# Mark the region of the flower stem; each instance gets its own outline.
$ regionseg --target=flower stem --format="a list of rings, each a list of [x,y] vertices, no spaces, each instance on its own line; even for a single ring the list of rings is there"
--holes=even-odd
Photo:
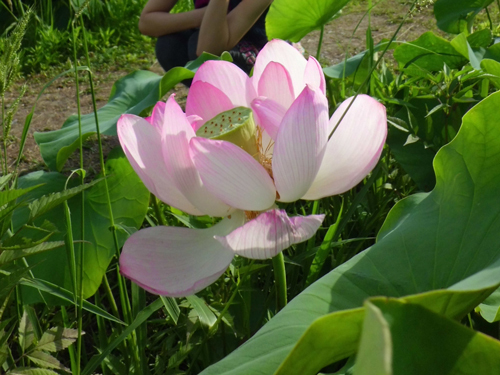
[[[287,288],[285,267],[283,254],[281,252],[272,258],[272,262],[274,271],[275,279],[275,283],[277,299],[277,311],[279,311],[286,306],[287,302]]]

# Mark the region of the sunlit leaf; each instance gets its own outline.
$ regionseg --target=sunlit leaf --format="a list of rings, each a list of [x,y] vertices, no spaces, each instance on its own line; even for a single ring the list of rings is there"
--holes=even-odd
[[[442,30],[451,33],[458,34],[466,29],[473,18],[483,9],[493,2],[493,0],[437,0],[434,4],[434,14],[436,18],[438,27]]]
[[[300,41],[303,37],[311,31],[320,28],[324,25],[351,0],[317,0],[313,1],[305,0],[295,0],[291,1],[285,0],[274,0],[269,10],[266,20],[266,32],[270,40],[276,38],[296,42]]]

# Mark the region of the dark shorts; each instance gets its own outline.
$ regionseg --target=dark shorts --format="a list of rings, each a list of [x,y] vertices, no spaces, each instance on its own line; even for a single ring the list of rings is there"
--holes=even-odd
[[[177,66],[185,66],[186,63],[197,58],[196,53],[199,31],[200,30],[196,29],[162,36],[157,39],[156,48],[156,56],[160,64],[165,71]],[[252,42],[242,39],[230,52],[234,63],[247,73],[249,73],[255,63],[255,59],[260,49]]]

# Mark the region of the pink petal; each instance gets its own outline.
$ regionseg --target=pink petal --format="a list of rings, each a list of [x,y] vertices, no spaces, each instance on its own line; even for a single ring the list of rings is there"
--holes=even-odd
[[[150,118],[150,123],[154,125],[154,126],[161,131],[162,127],[163,129],[165,107],[166,103],[160,101],[159,103],[158,101],[154,108],[152,114]]]
[[[186,117],[191,126],[195,132],[204,124],[204,119],[197,115],[191,115]]]
[[[212,194],[204,187],[197,170],[190,156],[189,149],[189,142],[192,137],[195,137],[195,133],[186,117],[172,95],[167,102],[165,112],[166,126],[164,126],[161,137],[161,141],[163,145],[163,155],[165,164],[177,187],[192,204],[202,212],[211,216],[223,217],[228,215],[231,212],[232,208]]]
[[[289,218],[284,210],[274,209],[261,214],[256,218],[248,222],[244,225],[225,236],[215,236],[217,240],[229,249],[233,250],[237,254],[244,257],[254,259],[264,259],[271,258],[292,245],[309,239],[314,235],[324,219],[324,215],[312,215],[304,217],[295,217]]]
[[[345,192],[358,184],[374,167],[378,161],[384,145],[387,134],[387,121],[385,107],[377,101],[366,95],[359,95],[356,99],[329,141],[326,150],[320,169],[312,185],[304,198],[313,200]],[[344,113],[352,99],[352,97],[343,102],[336,111],[330,120],[329,129],[330,133]]]
[[[272,165],[274,180],[279,196],[279,200],[285,202],[292,202],[298,200],[307,192],[315,178],[321,164],[326,147],[328,120],[328,105],[326,97],[317,90],[306,87],[292,105],[285,115],[279,129],[275,144]]]
[[[149,123],[145,120],[135,115],[122,115],[118,121],[117,128],[118,137],[125,154],[135,171],[148,189],[151,192],[161,200],[166,203],[192,215],[199,215],[203,214],[189,202],[176,186],[172,177],[168,171],[163,161],[159,129]]]
[[[286,109],[290,107],[295,97],[292,82],[289,73],[280,63],[274,62],[270,62],[265,68],[258,83],[258,95],[269,98],[278,103]]]
[[[326,83],[324,74],[321,66],[319,62],[312,56],[310,56],[307,63],[304,74],[304,80],[305,84],[315,88],[319,88],[322,93],[326,96]]]
[[[199,115],[205,122],[211,119],[220,113],[234,108],[234,106],[229,98],[220,90],[211,84],[205,82],[199,81],[192,84],[189,91],[186,104],[186,115],[190,116],[193,115]]]
[[[256,93],[246,73],[234,64],[224,61],[210,61],[204,62],[197,71],[193,79],[193,84],[199,81],[208,82],[223,92],[231,101],[234,106],[243,106],[248,107],[251,102],[256,95]]]
[[[267,209],[274,204],[276,193],[273,182],[266,170],[251,156],[239,147],[229,142],[223,141],[216,141],[197,137],[191,139],[191,154],[194,162],[207,189],[228,205],[244,210],[259,211]]]
[[[255,115],[257,122],[270,136],[274,140],[276,140],[280,124],[287,110],[288,109],[271,99],[268,99],[264,97],[258,97],[252,102],[251,107]]]
[[[281,64],[288,72],[290,76],[294,90],[296,95],[302,91],[305,85],[304,80],[304,73],[307,63],[305,59],[299,51],[288,43],[281,40],[276,39],[267,43],[258,55],[256,61],[252,78],[252,82],[257,91],[258,89],[261,78],[267,66],[270,62],[276,62]]]
[[[231,215],[231,219],[227,218],[209,229],[193,229],[161,226],[144,229],[133,234],[125,243],[120,258],[120,269],[121,273],[151,293],[176,297],[181,297],[193,294],[203,289],[215,281],[224,273],[234,256],[233,252],[221,245],[213,236],[218,235],[226,235],[244,223],[244,213],[236,212]]]

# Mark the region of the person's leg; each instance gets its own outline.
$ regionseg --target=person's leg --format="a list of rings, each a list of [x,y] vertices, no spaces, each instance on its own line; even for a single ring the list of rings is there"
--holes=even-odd
[[[177,33],[164,35],[158,38],[156,44],[156,56],[160,64],[165,71],[167,71],[176,66],[184,66],[190,60],[188,54],[188,42],[194,30],[188,30]]]
[[[245,40],[241,40],[232,50],[229,51],[233,59],[233,63],[239,67],[248,74],[251,70],[255,63],[255,59],[259,51],[252,43]],[[197,57],[196,53],[198,40],[199,30],[196,30],[190,37],[188,43],[188,56],[189,60],[195,60]]]

